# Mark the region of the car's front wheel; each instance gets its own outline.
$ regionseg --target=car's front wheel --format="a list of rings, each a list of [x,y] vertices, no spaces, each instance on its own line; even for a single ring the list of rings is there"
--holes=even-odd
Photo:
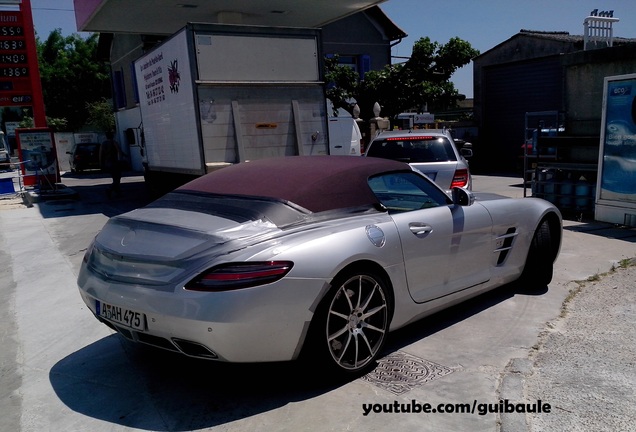
[[[548,221],[544,219],[535,232],[531,243],[526,262],[521,278],[522,283],[529,287],[545,287],[551,282],[553,275],[553,266],[554,256],[552,252],[552,238]]]
[[[383,348],[389,328],[391,313],[391,297],[386,283],[382,277],[371,272],[361,271],[348,273],[336,278],[332,284],[332,288],[322,302],[316,313],[313,342],[316,354],[325,359],[339,371],[354,374],[361,372],[372,366]]]

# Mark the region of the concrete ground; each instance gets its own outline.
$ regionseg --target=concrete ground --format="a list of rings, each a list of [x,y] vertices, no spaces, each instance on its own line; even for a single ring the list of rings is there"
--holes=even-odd
[[[628,430],[634,417],[634,335],[623,329],[634,328],[634,267],[620,268],[636,255],[636,230],[588,221],[565,221],[563,247],[555,268],[555,276],[547,291],[527,293],[512,284],[414,324],[391,335],[386,352],[375,372],[350,382],[333,382],[314,370],[304,370],[302,364],[228,365],[194,360],[132,347],[93,318],[79,297],[76,285],[77,271],[88,243],[110,217],[147,202],[140,176],[124,177],[124,197],[111,200],[104,194],[110,179],[95,173],[82,176],[65,176],[62,181],[80,197],[35,203],[30,209],[11,197],[0,198],[0,317],[0,409],[1,429],[11,431],[117,431],[132,430],[177,431],[203,430],[342,431],[351,430],[456,431]],[[518,178],[475,176],[474,191],[517,197],[524,195]],[[504,399],[513,404],[537,402],[550,405],[550,413],[480,413],[491,408],[505,407]],[[453,412],[475,407],[475,413],[427,413],[427,405]]]
[[[573,286],[573,295],[566,303],[560,316],[547,324],[526,360],[531,368],[518,371],[523,379],[526,397],[531,400],[540,399],[549,400],[552,407],[552,415],[531,414],[526,417],[528,430],[539,432],[556,431],[628,431],[636,429],[636,304],[636,261],[632,260],[616,270]]]

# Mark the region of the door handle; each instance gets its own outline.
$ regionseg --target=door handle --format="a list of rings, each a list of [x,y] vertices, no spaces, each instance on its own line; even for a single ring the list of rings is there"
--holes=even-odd
[[[409,228],[412,233],[417,236],[423,236],[428,234],[432,232],[433,231],[433,227],[425,223],[417,222],[411,222],[413,223],[409,223]]]

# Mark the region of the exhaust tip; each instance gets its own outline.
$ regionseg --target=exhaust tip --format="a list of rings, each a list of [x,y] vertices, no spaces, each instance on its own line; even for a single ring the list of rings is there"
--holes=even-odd
[[[218,359],[218,355],[211,350],[205,346],[199,343],[180,339],[173,338],[172,341],[177,348],[182,352],[187,355],[193,357],[207,359]]]

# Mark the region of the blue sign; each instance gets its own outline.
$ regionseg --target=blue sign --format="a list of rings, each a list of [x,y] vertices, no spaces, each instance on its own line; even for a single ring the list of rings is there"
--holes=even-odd
[[[603,148],[602,173],[600,199],[622,201],[631,201],[636,202],[636,98],[633,89],[636,85],[636,78],[608,82],[605,115]]]

